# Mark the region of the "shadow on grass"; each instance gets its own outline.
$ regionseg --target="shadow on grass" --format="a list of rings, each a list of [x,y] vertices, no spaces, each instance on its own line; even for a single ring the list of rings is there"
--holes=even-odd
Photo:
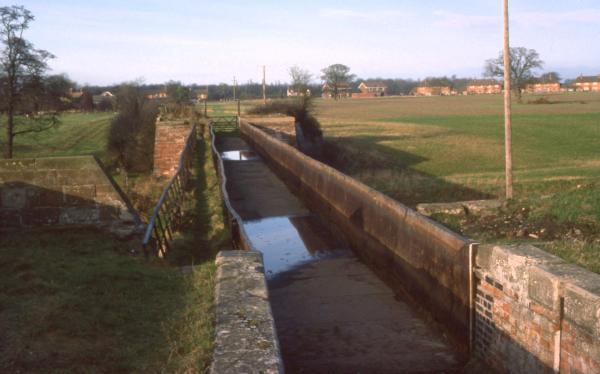
[[[207,136],[207,132],[204,128],[200,133],[200,137],[197,144],[196,155],[192,177],[193,188],[187,197],[187,202],[184,208],[184,215],[183,224],[179,234],[177,234],[172,244],[173,248],[168,258],[171,263],[179,265],[196,265],[214,261],[215,257],[219,250],[231,248],[231,240],[229,232],[224,223],[224,215],[219,186],[219,181],[212,162],[210,140]]]
[[[154,372],[204,369],[210,357],[210,349],[195,355],[196,363],[190,364],[176,357],[189,355],[191,342],[198,345],[210,343],[198,343],[198,338],[185,330],[206,323],[203,316],[193,315],[194,326],[190,326],[190,313],[195,313],[186,305],[195,304],[196,311],[211,301],[212,294],[197,292],[199,274],[184,277],[179,270],[129,255],[140,244],[135,240],[128,242],[117,241],[99,231],[84,230],[40,231],[33,232],[14,232],[0,236],[0,281],[3,285],[0,291],[0,372],[36,372],[40,371],[81,372]],[[195,346],[196,352],[203,348]]]
[[[491,199],[496,198],[494,195],[469,187],[447,181],[439,177],[414,169],[414,165],[428,160],[424,157],[407,152],[380,145],[381,142],[398,140],[395,136],[353,136],[351,137],[342,137],[326,138],[323,162],[346,174],[353,176],[371,187],[409,206],[414,207],[420,203],[453,202],[457,201]],[[351,144],[362,144],[354,150]]]

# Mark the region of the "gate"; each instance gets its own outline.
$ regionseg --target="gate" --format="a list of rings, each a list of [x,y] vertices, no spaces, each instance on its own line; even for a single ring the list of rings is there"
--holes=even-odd
[[[209,124],[212,128],[215,134],[232,133],[239,133],[239,117],[235,116],[222,116],[220,117],[211,117]]]

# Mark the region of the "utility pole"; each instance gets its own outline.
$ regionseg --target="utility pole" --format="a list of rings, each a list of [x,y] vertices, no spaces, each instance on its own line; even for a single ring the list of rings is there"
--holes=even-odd
[[[236,98],[236,84],[237,84],[235,76],[233,78],[233,99],[235,102]]]
[[[263,75],[262,86],[263,100],[263,104],[266,105],[266,68],[263,64]]]
[[[510,68],[511,62],[509,36],[509,21],[508,0],[503,0],[504,26],[504,104],[505,126],[505,171],[506,193],[506,199],[512,199],[513,195],[512,155],[511,142],[511,70]]]
[[[204,117],[207,118],[207,103],[209,95],[209,87],[207,84],[206,89],[206,95],[204,101]]]

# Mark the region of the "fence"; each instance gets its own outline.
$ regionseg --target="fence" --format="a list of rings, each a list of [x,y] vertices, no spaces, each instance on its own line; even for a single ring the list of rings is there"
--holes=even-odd
[[[142,245],[144,253],[147,257],[151,252],[160,257],[164,257],[170,250],[170,246],[169,242],[172,241],[174,232],[181,223],[184,194],[189,182],[191,169],[193,164],[193,156],[196,145],[196,125],[194,125],[186,139],[180,158],[176,172],[163,191],[157,204],[154,209],[143,239]]]
[[[239,117],[231,116],[222,116],[218,117],[211,117],[210,122],[210,126],[213,132],[218,134],[237,133],[239,132]]]

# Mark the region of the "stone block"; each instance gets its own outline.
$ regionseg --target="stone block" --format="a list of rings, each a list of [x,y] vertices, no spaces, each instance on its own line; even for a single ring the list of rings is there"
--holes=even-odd
[[[1,205],[2,209],[22,209],[28,206],[27,190],[23,187],[13,187],[3,186],[0,190],[0,197]]]
[[[55,225],[59,223],[60,217],[60,213],[61,209],[57,207],[35,207],[37,208],[27,209],[22,211],[22,222],[23,226],[31,227],[48,226]]]
[[[100,223],[100,215],[99,208],[94,206],[83,206],[81,207],[76,207],[62,208],[60,211],[59,224],[64,225],[94,225]]]
[[[4,171],[32,170],[35,166],[35,159],[0,159],[0,174]]]
[[[37,190],[39,191],[37,199],[35,203],[36,206],[45,207],[56,207],[60,206],[64,204],[64,196],[61,188],[60,190],[56,189],[41,188]]]
[[[72,170],[57,170],[57,183],[61,185],[77,185],[100,184],[105,184],[107,181],[106,176],[102,170],[98,166],[94,169]]]
[[[91,184],[87,185],[77,185],[63,186],[64,203],[69,206],[74,205],[91,205],[95,204],[94,198],[95,200],[96,192],[95,185]]]
[[[564,314],[565,318],[592,336],[596,339],[600,339],[600,274],[588,272],[579,276],[572,282],[566,283],[564,289]]]
[[[22,226],[22,221],[21,214],[20,210],[12,209],[0,209],[0,229],[14,228],[18,228]]]
[[[66,170],[71,169],[75,170],[92,169],[96,169],[98,164],[93,156],[73,156],[69,157],[57,157],[39,158],[35,160],[35,168],[38,170],[57,170]]]
[[[563,295],[564,283],[576,281],[580,277],[585,277],[588,271],[576,265],[561,262],[559,263],[547,263],[537,265],[531,269],[529,283],[529,297],[533,300],[547,307],[558,310],[560,299]]]

